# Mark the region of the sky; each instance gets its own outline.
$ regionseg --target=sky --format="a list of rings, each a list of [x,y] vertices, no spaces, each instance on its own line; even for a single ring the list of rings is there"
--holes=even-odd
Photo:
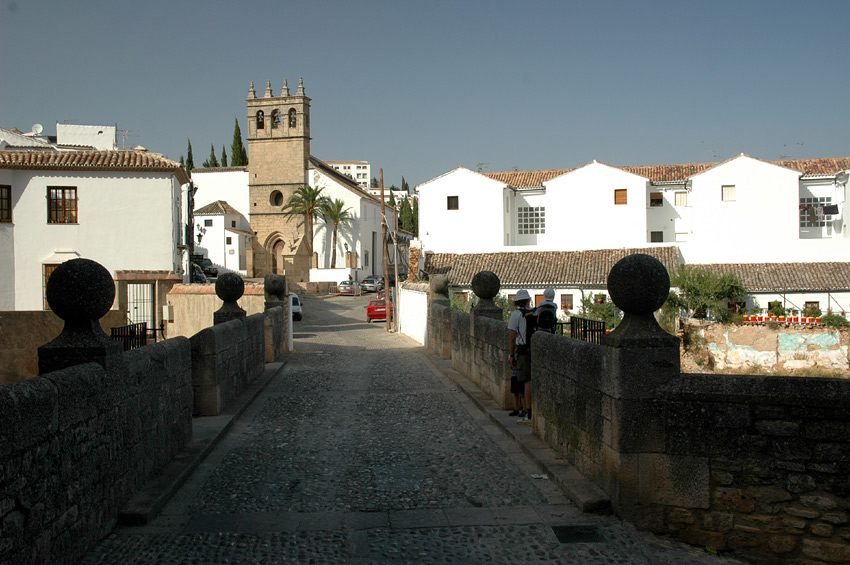
[[[763,159],[847,156],[850,80],[848,69],[850,4],[847,0],[583,1],[417,0],[336,1],[236,0],[0,0],[0,127],[28,131],[37,122],[52,136],[57,122],[119,126],[125,147],[141,146],[179,161],[191,139],[196,167],[224,145],[229,157],[235,117],[247,133],[246,99],[251,80],[261,96],[269,79],[277,96],[286,77],[293,94],[301,77],[311,101],[312,154],[323,160],[367,160],[375,178],[382,167],[385,185],[401,185],[402,175],[412,188],[459,166],[489,171],[573,168],[594,160],[618,166],[722,161],[742,152]]]

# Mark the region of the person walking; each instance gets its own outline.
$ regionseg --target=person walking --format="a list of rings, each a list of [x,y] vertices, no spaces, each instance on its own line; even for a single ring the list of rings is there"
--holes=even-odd
[[[528,331],[529,325],[535,323],[530,317],[532,311],[528,308],[532,299],[527,290],[523,289],[517,292],[515,299],[516,309],[512,312],[508,322],[509,336],[509,366],[517,371],[517,390],[522,389],[524,411],[521,415],[519,423],[530,424],[532,411],[531,396],[531,361],[530,344],[528,338]]]

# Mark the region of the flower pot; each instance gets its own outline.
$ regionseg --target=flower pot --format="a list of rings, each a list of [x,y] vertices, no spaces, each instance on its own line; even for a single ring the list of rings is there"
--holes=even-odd
[[[799,318],[796,316],[792,316],[791,319],[791,323],[797,323],[799,322]]]
[[[820,317],[816,317],[815,319],[815,323],[818,324],[822,323],[821,322],[821,318]]]
[[[764,320],[764,319],[763,315],[758,315],[757,317],[757,321],[759,322],[763,322]]]
[[[779,321],[781,322],[785,322],[786,318],[785,316],[779,316]]]

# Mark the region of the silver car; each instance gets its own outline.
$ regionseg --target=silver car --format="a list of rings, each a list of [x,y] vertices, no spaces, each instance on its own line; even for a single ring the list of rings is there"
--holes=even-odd
[[[364,291],[372,292],[376,292],[384,288],[384,281],[383,277],[379,276],[371,276],[366,278],[361,282],[361,286]]]

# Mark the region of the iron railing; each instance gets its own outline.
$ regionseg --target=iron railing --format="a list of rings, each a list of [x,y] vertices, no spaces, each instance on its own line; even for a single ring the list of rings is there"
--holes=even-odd
[[[605,335],[605,324],[603,321],[586,319],[575,316],[570,317],[570,337],[597,344],[600,344],[602,336]]]
[[[111,328],[111,338],[121,342],[125,352],[135,348],[147,345],[147,322],[142,322],[133,324]]]

